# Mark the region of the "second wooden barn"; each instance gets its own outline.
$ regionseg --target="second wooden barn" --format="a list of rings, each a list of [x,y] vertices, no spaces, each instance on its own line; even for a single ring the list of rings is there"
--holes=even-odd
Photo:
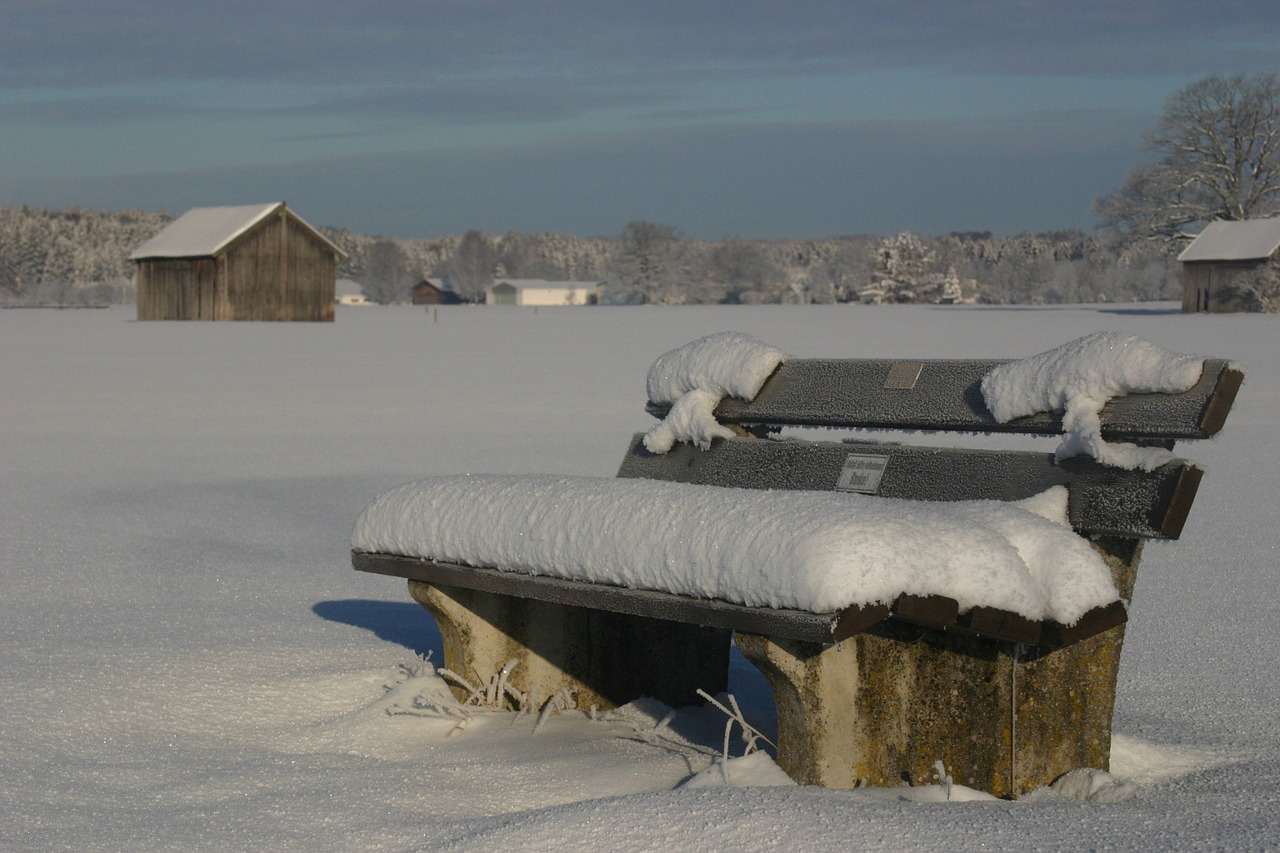
[[[195,208],[182,215],[131,254],[134,263],[138,320],[238,320],[331,322],[334,318],[336,270],[345,253],[280,202],[259,205]]]
[[[1280,216],[1263,219],[1210,222],[1178,257],[1182,264],[1184,289],[1182,313],[1225,312],[1249,310],[1240,288],[1253,276],[1275,276],[1280,270]]]

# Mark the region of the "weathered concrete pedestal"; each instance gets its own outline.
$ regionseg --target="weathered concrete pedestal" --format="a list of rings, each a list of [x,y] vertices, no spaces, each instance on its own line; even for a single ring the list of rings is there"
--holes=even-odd
[[[999,796],[1016,796],[1046,784],[1074,768],[1108,768],[1115,679],[1121,628],[1039,658],[1025,660],[1015,645],[887,624],[831,646],[738,633],[735,641],[746,657],[763,672],[773,688],[777,708],[779,764],[797,783],[836,787],[921,785],[938,781],[934,763],[940,760],[955,782]]]
[[[1056,651],[1026,648],[1010,643],[886,622],[833,646],[740,633],[734,639],[742,653],[765,674],[773,689],[777,709],[779,764],[797,783],[836,787],[920,785],[938,781],[934,762],[941,761],[954,782],[1004,797],[1017,797],[1077,768],[1109,769],[1112,718],[1124,625]],[[1093,543],[1110,565],[1121,597],[1130,599],[1141,546],[1135,540],[1099,539]]]
[[[701,703],[699,687],[714,695],[727,689],[730,631],[724,630],[409,580],[409,593],[433,615],[443,638],[445,667],[473,682],[485,682],[513,659],[518,662],[507,681],[517,690],[527,693],[536,685],[539,697],[550,697],[565,688],[571,689],[578,708],[607,710],[648,695],[675,707]],[[465,691],[454,686],[455,695],[465,701]]]

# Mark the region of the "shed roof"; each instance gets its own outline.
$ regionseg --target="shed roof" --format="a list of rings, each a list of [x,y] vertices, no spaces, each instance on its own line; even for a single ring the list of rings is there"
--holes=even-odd
[[[269,216],[284,208],[284,201],[267,204],[197,208],[193,208],[172,222],[158,234],[141,245],[130,255],[130,259],[204,257],[216,255],[238,237]],[[346,254],[292,211],[288,210],[290,216],[310,231],[341,258]]]
[[[1209,223],[1178,257],[1181,262],[1208,261],[1236,261],[1264,259],[1273,255],[1280,247],[1280,216],[1271,218],[1237,221],[1216,221]]]

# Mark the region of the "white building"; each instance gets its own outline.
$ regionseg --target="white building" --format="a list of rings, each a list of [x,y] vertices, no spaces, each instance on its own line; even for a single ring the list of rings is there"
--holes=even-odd
[[[350,279],[339,279],[336,283],[336,300],[338,305],[351,306],[365,306],[374,304],[364,295],[362,286],[357,282]]]
[[[599,300],[600,283],[585,281],[551,281],[536,279],[511,279],[496,279],[492,285],[486,289],[485,303],[489,305],[557,306],[596,304]]]

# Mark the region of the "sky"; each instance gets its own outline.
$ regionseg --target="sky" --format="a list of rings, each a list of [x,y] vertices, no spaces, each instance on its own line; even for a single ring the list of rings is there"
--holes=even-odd
[[[1170,94],[1205,76],[1280,70],[1280,4],[1270,0],[1070,0],[894,0],[645,2],[464,0],[241,0],[171,3],[154,0],[0,0],[0,205],[184,211],[192,207],[285,201],[311,223],[409,239],[469,230],[616,234],[635,219],[672,225],[691,238],[813,238],[864,233],[983,231],[1005,234],[1096,227],[1092,204],[1151,155],[1142,145]]]

